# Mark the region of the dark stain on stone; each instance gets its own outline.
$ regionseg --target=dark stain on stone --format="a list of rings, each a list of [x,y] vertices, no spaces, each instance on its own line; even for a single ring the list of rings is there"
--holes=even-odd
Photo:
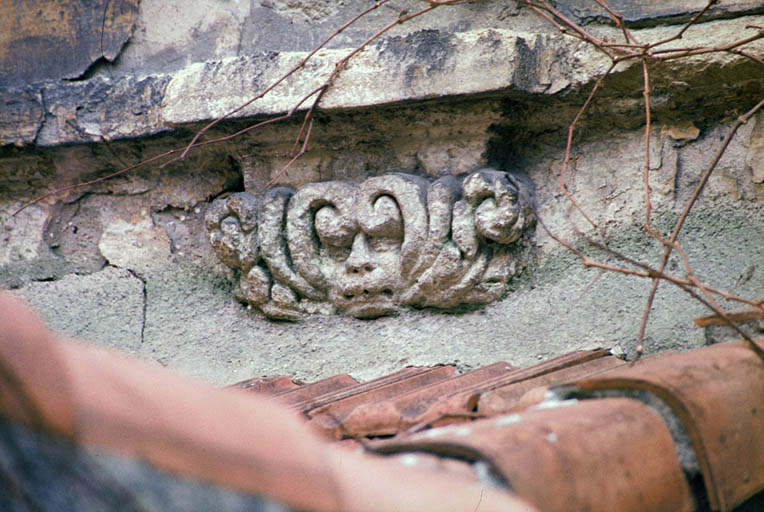
[[[686,23],[699,11],[700,5],[691,10],[687,2],[657,2],[650,0],[610,0],[608,4],[614,12],[621,14],[629,29],[635,29]],[[756,2],[736,1],[731,2],[717,2],[707,10],[703,17],[704,21],[724,19],[762,14],[764,10],[764,5]],[[564,15],[582,24],[613,24],[612,20],[605,10],[594,3],[590,5],[584,3],[570,2],[560,2],[559,8]]]
[[[44,98],[47,111],[51,118],[46,121],[39,134],[37,144],[48,145],[64,142],[88,142],[100,139],[101,134],[112,139],[155,133],[165,129],[159,110],[164,90],[169,80],[169,77],[149,77],[136,81],[132,76],[113,81],[102,78],[96,78],[81,82],[70,82],[68,86],[60,83],[50,84],[44,91]],[[91,133],[87,130],[89,126],[97,126],[100,133]]]
[[[384,58],[396,61],[399,66],[406,66],[405,77],[405,84],[409,87],[417,80],[428,76],[435,71],[443,71],[450,56],[455,49],[454,36],[435,29],[426,29],[404,36],[392,37],[380,43],[380,55]]]
[[[0,90],[0,145],[9,144],[21,145],[33,142],[43,121],[44,109],[41,92],[37,87],[27,87],[19,89]]]
[[[533,91],[538,82],[537,77],[538,55],[538,50],[530,47],[524,38],[518,36],[516,41],[517,61],[514,74],[513,82],[517,88],[527,91]]]
[[[96,61],[102,58],[112,61],[116,58],[131,34],[138,12],[138,0],[101,0],[90,2],[81,2],[69,0],[41,0],[33,3],[21,0],[0,3],[0,18],[6,21],[8,34],[0,45],[0,88],[24,85],[38,81],[80,77]]]
[[[478,39],[476,46],[480,47],[492,52],[499,50],[502,45],[502,41],[500,36],[496,31],[490,30],[481,35]]]

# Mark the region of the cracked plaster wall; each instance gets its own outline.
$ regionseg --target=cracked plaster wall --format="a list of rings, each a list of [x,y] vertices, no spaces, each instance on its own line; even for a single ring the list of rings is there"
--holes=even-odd
[[[151,167],[40,203],[12,216],[17,207],[44,190],[93,178],[183,144],[204,121],[234,106],[286,70],[363,2],[139,2],[128,41],[111,62],[93,54],[80,70],[21,81],[0,77],[0,247],[0,283],[28,299],[51,325],[64,333],[102,343],[221,384],[259,375],[293,374],[309,380],[347,371],[360,378],[371,378],[409,364],[455,363],[465,369],[504,359],[520,366],[565,351],[601,345],[631,351],[648,286],[646,281],[584,269],[540,229],[534,232],[527,265],[503,299],[480,310],[449,314],[420,309],[370,321],[320,314],[298,323],[273,322],[237,303],[231,294],[235,275],[215,257],[204,229],[204,214],[212,199],[229,190],[259,191],[282,165],[300,121],[293,120],[190,155],[184,162],[162,169]],[[354,180],[398,170],[423,175],[460,174],[487,163],[527,175],[534,184],[537,207],[546,224],[569,239],[576,238],[557,186],[566,128],[606,60],[584,45],[559,36],[530,13],[504,2],[483,2],[445,9],[401,27],[359,55],[324,99],[325,112],[317,117],[309,152],[278,181],[294,186],[321,180]],[[743,112],[763,89],[763,72],[726,54],[653,69],[655,109],[651,171],[656,223],[667,231],[732,119],[731,107]],[[574,170],[568,187],[608,230],[611,244],[634,257],[656,263],[660,248],[646,240],[639,226],[642,218],[640,69],[623,66],[608,82],[574,149]],[[684,231],[685,247],[698,275],[719,288],[758,298],[763,287],[764,116],[741,128]],[[331,69],[335,60],[382,22],[413,3],[397,1],[341,35],[304,73],[212,134],[228,134],[265,115],[282,112]],[[648,349],[693,347],[730,336],[721,329],[697,330],[691,319],[706,311],[678,291],[662,285],[648,332]],[[711,20],[686,33],[683,45],[736,38],[748,24],[763,24],[758,2],[736,1],[714,8]],[[615,2],[644,39],[671,34],[703,1],[666,4]],[[599,33],[613,32],[593,10],[571,2],[564,9]]]

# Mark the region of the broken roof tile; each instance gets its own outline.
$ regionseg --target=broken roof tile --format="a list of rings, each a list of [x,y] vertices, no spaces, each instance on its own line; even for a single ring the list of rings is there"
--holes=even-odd
[[[451,366],[437,366],[435,367],[407,367],[389,375],[383,376],[376,379],[322,395],[314,398],[308,403],[302,404],[302,410],[307,411],[325,406],[332,403],[348,399],[357,395],[366,394],[367,397],[372,396],[378,390],[383,390],[392,386],[400,385],[401,382],[427,374],[431,377],[438,376],[435,378],[448,378],[456,372],[455,368]],[[411,381],[402,388],[411,385]]]
[[[483,382],[481,386],[481,391],[485,392],[548,374],[593,360],[608,356],[610,352],[604,349],[597,349],[593,350],[586,350],[573,352],[556,357],[530,367],[519,369],[496,376]]]
[[[390,435],[413,427],[446,423],[455,418],[469,417],[474,411],[482,394],[499,389],[506,389],[510,386],[547,375],[551,375],[546,382],[555,384],[617,366],[623,362],[611,356],[607,350],[598,349],[575,352],[557,357],[525,369],[516,369],[507,363],[501,362],[424,386],[409,389],[406,393],[401,393],[386,400],[366,400],[347,413],[341,423],[342,436],[354,437]],[[526,391],[534,385],[522,387]],[[575,372],[569,368],[579,368]]]
[[[536,388],[544,388],[573,381],[624,365],[625,362],[613,356],[606,356],[593,359],[582,359],[579,364],[563,367],[556,371],[514,382],[495,388],[480,395],[477,407],[477,411],[482,414],[489,415],[507,412],[518,406],[521,399],[527,393]],[[539,402],[543,397],[543,393],[539,393]]]
[[[357,380],[347,374],[340,374],[316,382],[291,389],[287,389],[274,394],[280,402],[294,407],[300,410],[304,408],[306,404],[310,404],[319,397],[337,392],[341,390],[349,388],[358,384]]]

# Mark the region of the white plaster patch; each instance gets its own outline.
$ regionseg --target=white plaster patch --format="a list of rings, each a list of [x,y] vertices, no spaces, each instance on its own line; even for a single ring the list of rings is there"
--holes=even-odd
[[[150,266],[154,266],[170,257],[170,241],[164,229],[154,225],[150,217],[144,215],[136,220],[128,221],[118,217],[113,219],[105,228],[98,245],[100,252],[109,263],[115,266],[140,271]]]
[[[16,202],[0,205],[0,266],[19,261],[31,261],[39,256],[39,249],[43,234],[43,230],[46,219],[46,213],[40,208],[36,206],[31,206],[18,213],[15,217],[11,215],[21,206]]]

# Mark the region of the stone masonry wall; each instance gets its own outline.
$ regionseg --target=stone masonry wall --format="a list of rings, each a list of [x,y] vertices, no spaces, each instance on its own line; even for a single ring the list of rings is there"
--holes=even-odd
[[[12,215],[20,206],[45,191],[101,176],[187,143],[204,123],[245,101],[293,66],[329,33],[369,3],[359,1],[110,1],[83,12],[75,1],[41,2],[37,11],[24,2],[0,1],[0,16],[15,23],[0,44],[0,283],[29,300],[55,329],[223,384],[258,375],[291,374],[309,380],[348,371],[360,378],[370,378],[412,364],[455,363],[464,369],[504,359],[519,366],[565,351],[604,345],[631,354],[649,285],[645,280],[586,269],[536,224],[517,241],[516,270],[498,299],[485,305],[449,309],[409,308],[375,320],[334,314],[310,314],[294,322],[275,321],[233,297],[239,274],[219,260],[209,240],[204,216],[215,199],[244,191],[258,195],[286,162],[301,122],[299,116],[190,153],[185,160],[163,168],[148,166],[113,179],[51,197]],[[583,246],[575,229],[586,229],[561,196],[557,183],[569,124],[608,61],[595,48],[561,35],[537,16],[511,2],[483,1],[439,9],[391,31],[351,60],[320,103],[307,153],[275,183],[297,189],[311,183],[333,181],[360,184],[372,177],[401,172],[431,182],[448,175],[463,176],[485,165],[508,172],[524,185],[541,220],[556,233]],[[706,54],[652,68],[651,179],[655,224],[668,231],[735,117],[762,99],[764,71],[752,61],[727,53]],[[575,141],[569,188],[606,231],[610,246],[657,266],[661,249],[645,236],[642,175],[644,118],[639,63],[620,65],[603,86]],[[683,231],[683,245],[697,275],[715,287],[758,298],[764,288],[764,114],[740,128]],[[267,96],[211,130],[209,138],[229,134],[285,111],[331,72],[335,62],[376,29],[422,3],[398,1],[380,7],[320,51],[308,67]],[[647,332],[647,352],[661,348],[687,349],[730,337],[724,329],[699,330],[692,319],[707,312],[683,292],[662,284]],[[724,1],[682,37],[681,46],[718,44],[738,39],[764,23],[759,1]],[[657,40],[675,33],[706,2],[612,2],[642,40]],[[601,36],[617,38],[619,33],[596,8],[582,2],[560,2],[565,13]],[[757,40],[748,49],[764,56],[764,44]]]

